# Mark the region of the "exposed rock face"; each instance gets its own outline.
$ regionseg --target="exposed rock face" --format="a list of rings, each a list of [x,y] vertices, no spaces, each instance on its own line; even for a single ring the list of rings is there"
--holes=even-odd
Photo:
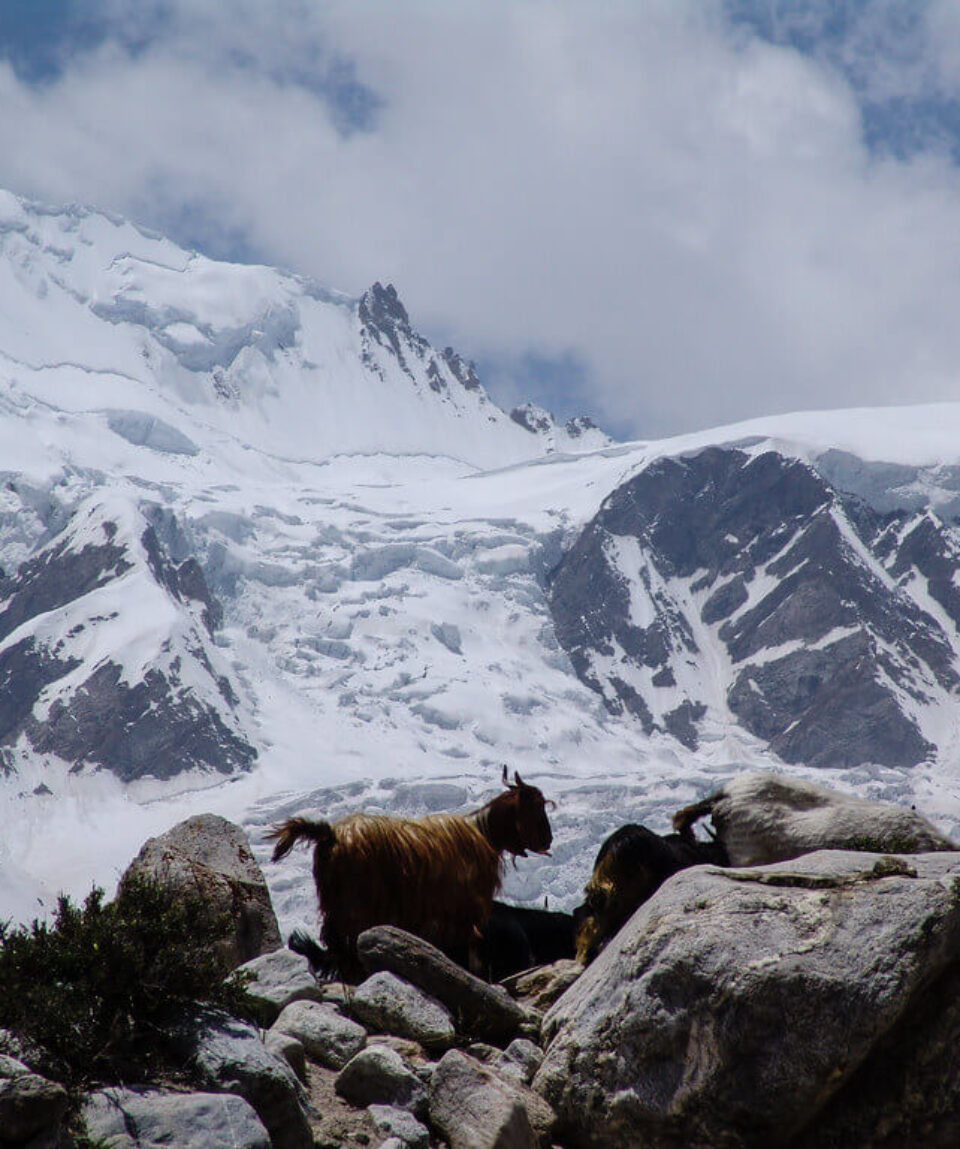
[[[6,760],[21,740],[32,752],[56,756],[76,769],[105,767],[127,782],[145,776],[167,779],[191,768],[227,773],[250,766],[257,754],[239,728],[235,712],[237,699],[209,639],[223,615],[195,558],[174,564],[142,514],[127,502],[105,498],[86,502],[58,535],[0,586],[0,748],[7,747]]]
[[[223,944],[225,967],[231,969],[265,953],[279,950],[282,945],[278,925],[265,880],[242,829],[217,815],[207,814],[192,817],[178,824],[165,834],[148,840],[123,876],[122,882],[143,876],[158,880],[166,885],[204,896],[218,912],[227,914],[235,924],[234,934]]]
[[[738,449],[710,448],[690,457],[660,458],[613,492],[551,575],[549,597],[558,636],[580,677],[602,695],[610,711],[631,713],[649,733],[660,729],[692,748],[710,722],[735,720],[787,761],[834,768],[870,762],[894,766],[914,766],[935,748],[923,729],[924,717],[938,705],[951,706],[960,685],[956,667],[956,641],[960,618],[960,591],[953,583],[958,547],[951,529],[929,512],[878,512],[831,486],[812,466],[769,450],[757,455]]]
[[[900,857],[823,851],[775,866],[746,870],[689,869],[670,879],[637,913],[545,1018],[548,1052],[533,1084],[558,1110],[558,1137],[572,1147],[665,1149],[857,1146],[953,1145],[960,1122],[960,998],[960,855],[946,853]]]

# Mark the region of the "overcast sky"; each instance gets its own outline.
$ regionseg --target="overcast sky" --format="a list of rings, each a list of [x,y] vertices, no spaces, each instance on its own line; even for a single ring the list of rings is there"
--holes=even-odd
[[[651,437],[777,411],[960,399],[960,8],[956,0],[475,0],[0,0],[0,187],[49,202],[81,201],[125,214],[211,256],[277,263],[356,295],[375,280],[395,283],[416,327],[478,361],[485,383],[503,404],[530,396],[564,417],[583,410],[620,436]]]

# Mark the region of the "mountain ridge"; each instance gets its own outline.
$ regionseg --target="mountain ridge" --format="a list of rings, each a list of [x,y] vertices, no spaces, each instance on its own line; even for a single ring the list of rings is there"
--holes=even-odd
[[[960,469],[960,405],[784,415],[658,441],[615,444],[589,425],[566,431],[529,405],[509,415],[489,400],[472,366],[451,348],[435,349],[417,333],[395,288],[378,284],[356,301],[273,269],[216,264],[97,213],[42,211],[0,196],[0,618],[19,619],[0,655],[30,639],[7,666],[19,701],[6,716],[0,811],[0,913],[30,913],[32,891],[108,884],[143,840],[202,808],[244,823],[263,860],[286,927],[314,924],[307,868],[272,872],[261,839],[269,822],[309,808],[326,817],[358,806],[405,814],[482,803],[497,786],[504,761],[558,800],[554,858],[529,860],[506,878],[509,897],[575,905],[599,841],[628,819],[666,828],[670,813],[744,768],[787,769],[869,795],[919,803],[949,830],[960,823],[955,771]],[[851,719],[832,763],[818,758],[842,716],[815,707],[844,682],[849,715],[867,705],[864,736]],[[87,581],[68,546],[85,522],[93,533]],[[62,601],[29,596],[43,580],[63,586]],[[577,594],[557,589],[579,563]]]

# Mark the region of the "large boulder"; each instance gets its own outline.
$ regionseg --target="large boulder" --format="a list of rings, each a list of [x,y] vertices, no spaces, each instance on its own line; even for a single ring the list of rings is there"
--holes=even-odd
[[[211,1091],[237,1094],[250,1104],[269,1133],[272,1149],[312,1149],[313,1141],[307,1113],[307,1097],[296,1075],[287,1062],[266,1048],[256,1027],[251,1024],[210,1010],[184,1036],[184,1057],[204,1087]]]
[[[66,1112],[68,1101],[67,1091],[60,1085],[37,1074],[16,1058],[0,1054],[0,1144],[21,1144],[41,1134],[55,1130]]]
[[[550,1045],[533,1085],[558,1110],[558,1137],[569,1147],[669,1149],[776,1147],[812,1149],[956,1145],[960,1116],[960,854],[940,853],[900,857],[827,851],[770,866],[747,870],[690,869],[672,878],[638,911],[595,962],[546,1015],[543,1029]]]
[[[91,1144],[109,1145],[111,1149],[163,1149],[174,1145],[178,1149],[271,1149],[271,1141],[266,1129],[249,1103],[240,1097],[230,1094],[167,1092],[155,1089],[134,1090],[119,1088],[109,1088],[87,1096],[83,1110],[85,1130]]]
[[[331,1004],[309,1001],[296,1001],[285,1007],[270,1032],[291,1036],[302,1045],[311,1059],[330,1069],[340,1069],[365,1046],[367,1038],[366,1030],[358,1023],[341,1015]]]
[[[217,911],[228,915],[234,924],[232,934],[223,944],[223,956],[226,968],[231,969],[263,954],[281,948],[280,932],[263,874],[252,853],[242,828],[217,815],[203,814],[186,819],[162,835],[148,840],[122,877],[121,885],[134,877],[146,877],[156,880],[173,889],[204,897]]]
[[[394,926],[377,926],[362,932],[358,939],[358,953],[361,964],[368,973],[389,972],[415,986],[440,1003],[458,1020],[458,1031],[469,1036],[504,1045],[518,1035],[529,1036],[539,1033],[540,1014],[519,1004],[502,987],[490,985],[469,973],[427,942]]]
[[[441,1060],[431,1080],[430,1091],[430,1122],[447,1140],[451,1149],[541,1149],[550,1145],[555,1116],[549,1105],[522,1084],[504,1077],[459,1050],[450,1050]]]
[[[416,987],[386,970],[369,976],[356,990],[351,1001],[352,1013],[367,1029],[408,1038],[433,1051],[443,1051],[454,1043],[456,1032],[450,1013],[442,1004]]]
[[[251,973],[254,979],[247,987],[247,992],[256,1004],[260,1020],[266,1024],[273,1024],[285,1007],[293,1002],[301,1000],[324,1001],[324,991],[312,974],[307,959],[287,949],[271,951],[244,963],[238,968],[240,973]]]

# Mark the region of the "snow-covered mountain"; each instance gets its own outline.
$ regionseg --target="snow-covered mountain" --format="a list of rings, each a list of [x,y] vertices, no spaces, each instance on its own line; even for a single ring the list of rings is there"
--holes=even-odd
[[[526,859],[507,879],[509,896],[575,902],[600,839],[627,819],[662,826],[673,809],[745,766],[787,768],[865,792],[917,802],[950,832],[960,823],[954,762],[960,657],[956,517],[960,504],[960,405],[790,416],[653,443],[614,444],[586,419],[562,426],[530,404],[507,415],[491,401],[472,367],[450,348],[437,352],[414,328],[394,288],[376,285],[356,301],[274,269],[216,263],[88,209],[48,210],[4,194],[0,208],[0,918],[29,915],[60,886],[80,895],[95,881],[109,886],[148,835],[201,808],[242,820],[263,859],[263,827],[293,810],[336,814],[357,806],[412,813],[477,803],[496,789],[504,761],[559,800],[553,858]],[[314,924],[307,856],[265,868],[284,924]]]
[[[763,741],[785,762],[844,768],[870,763],[909,768],[938,755],[953,758],[960,694],[958,635],[960,628],[960,533],[931,507],[896,506],[893,488],[885,487],[882,511],[855,492],[835,453],[807,462],[761,442],[750,448],[711,447],[690,456],[662,456],[614,491],[551,576],[550,601],[560,640],[582,679],[602,693],[610,709],[632,713],[645,730],[663,729],[692,749],[732,720]]]

